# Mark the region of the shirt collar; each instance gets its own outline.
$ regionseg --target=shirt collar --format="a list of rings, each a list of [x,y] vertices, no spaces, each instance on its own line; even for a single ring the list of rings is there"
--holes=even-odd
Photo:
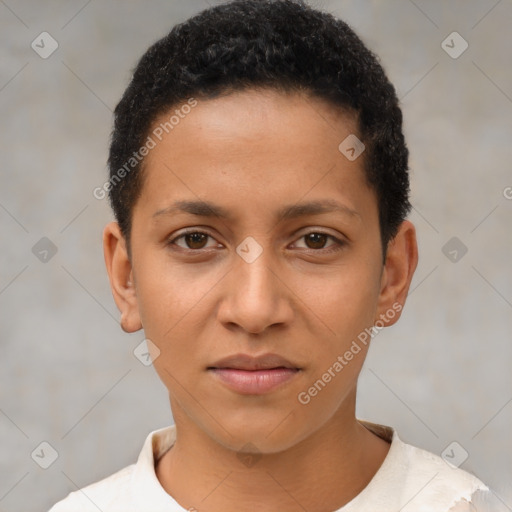
[[[167,493],[161,485],[156,475],[155,468],[155,464],[163,454],[171,448],[176,439],[176,428],[174,424],[151,432],[147,437],[137,461],[132,477],[131,486],[133,498],[141,511],[147,509],[148,499],[150,500],[152,512],[162,512],[181,511],[185,510]]]
[[[455,471],[437,456],[407,444],[400,440],[396,431],[391,427],[359,420],[361,424],[386,441],[391,443],[389,451],[380,467],[366,487],[348,503],[337,512],[352,512],[374,509],[377,503],[380,512],[414,510],[417,504],[416,495],[421,494],[420,499],[422,503],[452,504],[461,496],[468,498],[475,489],[488,489],[476,477],[462,471]],[[131,497],[138,510],[146,510],[150,502],[152,512],[182,512],[186,511],[162,487],[155,473],[155,464],[172,446],[176,439],[176,426],[172,425],[152,432],[147,436],[133,472],[130,484]],[[436,484],[430,488],[429,482],[436,479]],[[445,510],[448,506],[435,508]],[[419,463],[420,467],[412,471]]]
[[[152,512],[185,511],[162,487],[156,475],[155,464],[172,446],[176,439],[176,428],[174,424],[151,432],[146,438],[134,469],[132,476],[131,486],[133,498],[142,511],[147,505],[147,499],[151,500]],[[392,442],[399,438],[393,428],[359,420],[364,426],[383,439],[392,443],[390,450],[383,464],[366,489],[347,505],[354,503],[368,489],[377,477],[378,473],[395,463],[395,459],[399,456],[397,444]]]

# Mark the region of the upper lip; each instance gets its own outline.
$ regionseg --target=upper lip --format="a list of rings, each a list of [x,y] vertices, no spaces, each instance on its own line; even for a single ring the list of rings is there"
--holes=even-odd
[[[252,370],[260,370],[280,368],[300,369],[300,368],[281,356],[274,354],[265,354],[258,356],[249,356],[251,355],[241,353],[229,356],[219,360],[207,368],[210,369],[229,369]]]

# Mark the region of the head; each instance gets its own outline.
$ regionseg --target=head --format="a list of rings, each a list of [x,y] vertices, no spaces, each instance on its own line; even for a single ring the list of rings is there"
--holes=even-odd
[[[275,452],[300,442],[336,418],[353,413],[357,379],[367,352],[372,325],[392,325],[399,317],[417,261],[414,227],[405,219],[409,209],[408,153],[402,132],[402,117],[395,91],[375,57],[345,23],[296,1],[241,0],[210,8],[172,30],[144,53],[116,110],[109,160],[111,202],[116,218],[104,231],[105,258],[123,329],[131,333],[143,327],[155,355],[154,366],[169,391],[175,422],[189,422],[222,444],[236,450],[250,440],[260,451]],[[263,357],[263,365],[290,366],[293,371],[269,392],[234,391],[219,371],[228,356]]]

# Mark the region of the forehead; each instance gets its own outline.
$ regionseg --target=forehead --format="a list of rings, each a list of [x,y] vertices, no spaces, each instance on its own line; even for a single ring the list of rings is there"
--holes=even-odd
[[[140,199],[141,207],[151,207],[155,211],[167,208],[172,199],[209,199],[227,207],[264,212],[265,208],[298,201],[302,198],[310,200],[327,199],[343,199],[347,207],[355,210],[357,205],[373,195],[366,182],[364,170],[364,155],[351,162],[339,149],[340,143],[351,135],[357,134],[357,120],[355,116],[327,102],[303,93],[286,93],[265,89],[255,90],[251,89],[208,100],[198,100],[193,108],[181,108],[191,102],[175,106],[154,122],[150,135],[155,141],[155,146],[146,157],[144,164],[144,184]]]
[[[226,93],[212,99],[194,99],[196,106],[189,109],[186,105],[192,103],[190,99],[170,109],[155,120],[152,129],[164,128],[163,138],[172,134],[187,137],[191,131],[198,130],[195,135],[203,137],[205,142],[218,136],[222,138],[229,137],[243,139],[247,143],[256,136],[268,136],[274,133],[283,136],[282,130],[287,128],[288,143],[308,137],[314,141],[317,136],[330,136],[335,142],[344,132],[357,134],[357,116],[354,112],[304,91],[292,91],[286,92],[266,87],[261,87]],[[175,125],[166,130],[164,125],[172,118]],[[208,138],[203,130],[208,130]]]

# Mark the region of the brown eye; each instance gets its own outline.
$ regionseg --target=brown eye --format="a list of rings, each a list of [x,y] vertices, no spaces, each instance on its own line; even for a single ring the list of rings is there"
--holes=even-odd
[[[191,251],[212,248],[216,245],[215,240],[212,236],[205,232],[197,231],[188,231],[166,242],[168,246],[176,246],[182,249]]]
[[[309,248],[314,249],[322,249],[325,245],[330,236],[322,233],[310,233],[304,236],[306,244]]]
[[[312,252],[317,252],[320,254],[325,254],[338,251],[342,249],[346,246],[346,242],[330,234],[318,231],[312,231],[301,236],[294,244],[294,246],[300,249],[310,250]]]
[[[184,239],[186,243],[188,248],[193,249],[200,249],[204,247],[206,242],[209,236],[203,233],[198,232],[196,233],[191,233],[184,235]]]

